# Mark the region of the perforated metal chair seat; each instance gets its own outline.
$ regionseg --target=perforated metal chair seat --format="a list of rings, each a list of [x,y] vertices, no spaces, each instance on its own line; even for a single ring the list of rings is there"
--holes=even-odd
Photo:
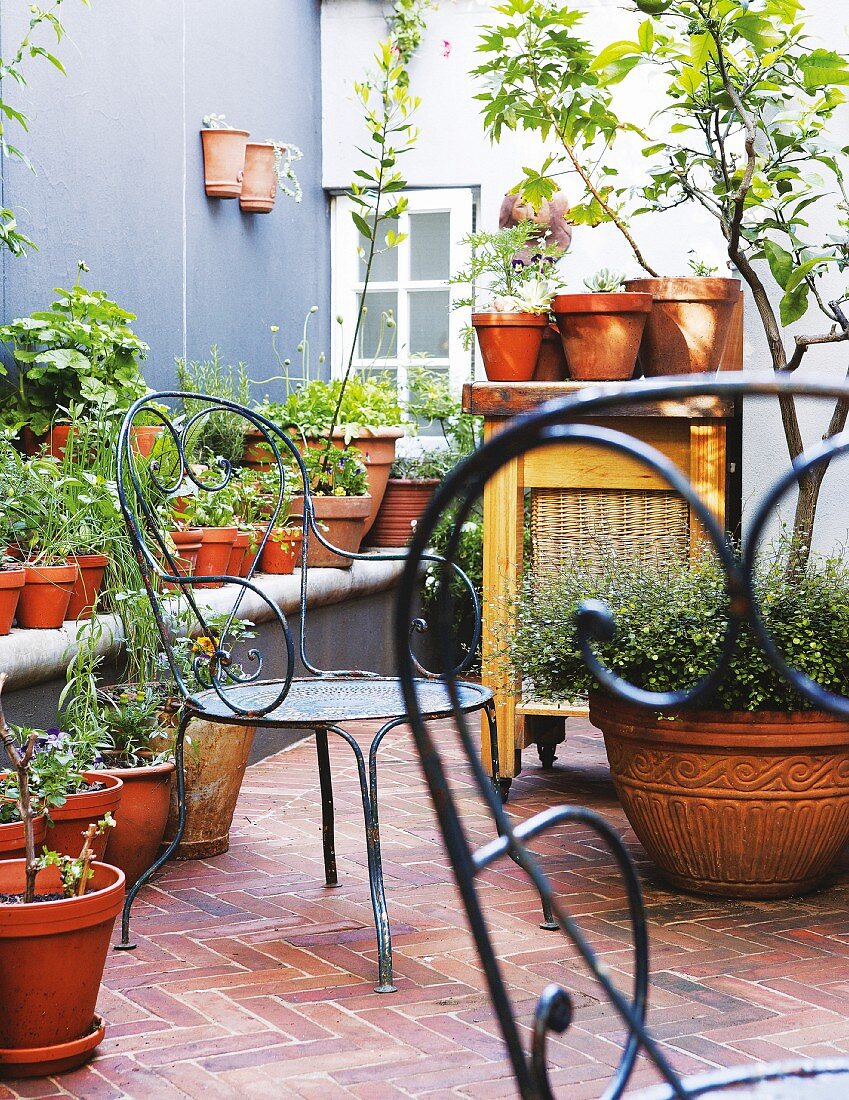
[[[230,707],[222,701],[214,689],[195,694],[189,704],[190,709],[208,720],[224,722],[237,722],[264,727],[317,729],[355,720],[387,720],[403,718],[407,712],[398,680],[394,678],[336,677],[294,679],[285,698],[278,707],[257,717],[235,715]],[[245,710],[262,710],[281,692],[282,680],[228,687],[227,694],[233,704]],[[429,718],[451,716],[453,709],[448,690],[443,683],[422,678],[416,680],[419,705]],[[460,681],[455,684],[461,711],[473,711],[481,708],[493,698],[491,690],[474,682]]]

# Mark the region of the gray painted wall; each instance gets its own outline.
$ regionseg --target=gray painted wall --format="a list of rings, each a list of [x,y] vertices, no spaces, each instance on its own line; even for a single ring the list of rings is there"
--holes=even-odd
[[[319,306],[315,345],[329,345],[329,214],[321,182],[320,0],[93,0],[89,10],[76,0],[65,0],[61,13],[70,36],[57,49],[69,73],[65,78],[45,62],[28,65],[30,88],[3,92],[31,117],[30,133],[21,140],[38,173],[7,160],[1,167],[3,203],[15,209],[22,227],[40,246],[24,260],[2,255],[2,318],[9,319],[48,305],[52,288],[72,283],[79,258],[91,267],[87,285],[103,289],[138,316],[135,329],[153,348],[144,371],[151,386],[172,384],[175,355],[203,356],[215,341],[229,361],[245,359],[254,379],[273,374],[269,326],[277,323],[286,337],[280,346],[293,352],[305,313],[313,303]],[[204,113],[224,114],[229,124],[250,130],[254,140],[292,140],[305,154],[297,169],[305,194],[300,206],[281,194],[271,215],[241,214],[238,201],[205,198],[199,130]],[[25,29],[29,5],[22,0],[4,0],[0,6],[0,52],[11,52]]]

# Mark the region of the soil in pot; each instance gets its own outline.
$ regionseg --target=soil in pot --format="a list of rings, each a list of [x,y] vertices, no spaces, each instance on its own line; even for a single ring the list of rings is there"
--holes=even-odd
[[[202,129],[201,133],[203,153],[206,196],[218,198],[237,198],[241,195],[246,146],[249,132],[243,130],[227,129]]]
[[[114,921],[124,902],[124,876],[119,869],[95,862],[87,891],[82,897],[22,905],[0,905],[0,1038],[0,1075],[13,1076],[59,1071],[55,1063],[70,1056],[66,1046],[91,1035],[96,1003]],[[20,893],[24,886],[24,860],[0,861],[0,893]],[[35,883],[38,895],[60,893],[59,869],[51,867],[39,872]],[[93,1051],[95,1043],[81,1053],[79,1064]],[[49,1048],[41,1059],[32,1053],[40,1048]]]
[[[23,858],[25,854],[25,847],[24,828],[22,822],[12,822],[0,824],[0,860]],[[40,851],[47,832],[47,822],[44,814],[38,814],[34,819],[34,830],[36,850]]]
[[[487,378],[491,381],[502,382],[531,381],[535,372],[545,329],[548,324],[547,314],[517,313],[473,313],[472,322],[475,329]]]
[[[201,546],[197,556],[194,571],[196,576],[226,576],[229,559],[238,533],[236,526],[230,527],[215,527],[201,528]],[[219,588],[224,584],[223,580],[198,583],[195,588]]]
[[[367,540],[370,544],[380,547],[396,547],[405,546],[409,542],[416,524],[430,501],[439,483],[438,479],[411,480],[389,478],[383,502],[375,523],[370,532]]]
[[[582,293],[558,295],[554,298],[553,306],[571,379],[578,381],[628,380],[634,376],[638,351],[652,303],[651,295],[646,293]]]
[[[366,520],[371,510],[371,499],[369,495],[354,497],[312,496],[317,525],[323,537],[334,546],[343,551],[358,553],[363,538]],[[308,542],[307,565],[311,567],[348,568],[352,565],[352,559],[334,552],[323,546],[311,530]],[[303,496],[294,496],[290,510],[291,518],[303,520]]]
[[[164,834],[169,812],[172,779],[176,768],[173,761],[160,764],[127,768],[110,768],[99,774],[107,774],[121,780],[123,784],[119,814],[116,819],[116,826],[108,831],[105,861],[123,870],[128,888],[132,887],[140,876],[155,860]]]
[[[740,297],[740,281],[732,278],[684,277],[680,278],[630,280],[625,284],[630,291],[652,294],[653,304],[640,345],[639,358],[643,373],[649,377],[710,372],[720,368],[735,309]]]
[[[108,563],[107,556],[100,554],[72,555],[68,560],[77,567],[77,575],[72,588],[71,596],[66,614],[67,620],[83,620],[91,617],[94,604],[102,586],[105,569]]]
[[[0,569],[0,635],[6,635],[10,633],[21,591],[24,585],[26,577],[25,570],[20,567],[12,569]]]
[[[727,897],[778,898],[815,889],[849,836],[849,721],[819,712],[799,713],[692,711],[658,717],[654,711],[595,695],[590,698],[590,721],[602,730],[612,774],[623,809],[643,846],[671,883],[691,892]]]
[[[229,831],[255,733],[255,727],[238,724],[215,723],[193,718],[187,729],[184,758],[186,785],[186,829],[173,858],[180,859],[201,859],[226,852],[229,847]],[[171,786],[171,801],[165,835],[166,842],[175,835],[178,817],[176,783]]]
[[[297,528],[282,530],[282,538],[280,542],[272,535],[267,542],[261,554],[259,564],[259,571],[267,573],[281,575],[291,575],[294,571],[295,567],[300,564],[302,541],[302,528]]]
[[[258,213],[269,213],[274,206],[277,187],[277,177],[275,169],[275,157],[273,145],[248,142],[245,148],[244,168],[240,198],[240,206],[243,211]]]
[[[86,786],[79,792],[68,796],[65,804],[50,811],[53,824],[48,830],[46,844],[49,849],[64,854],[75,856],[79,854],[87,826],[91,823],[96,823],[109,812],[119,821],[123,783],[118,777],[105,772],[94,771],[82,773]],[[103,860],[108,839],[108,829],[104,834],[95,838],[91,846],[97,860]]]
[[[59,629],[65,620],[73,589],[78,573],[76,565],[29,565],[25,565],[25,584],[21,590],[16,613],[17,622],[20,627],[36,629]]]

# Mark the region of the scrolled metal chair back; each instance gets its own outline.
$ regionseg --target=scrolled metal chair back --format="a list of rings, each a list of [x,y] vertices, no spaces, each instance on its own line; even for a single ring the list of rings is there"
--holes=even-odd
[[[451,594],[447,579],[462,527],[487,481],[512,460],[534,449],[563,443],[592,444],[637,460],[658,475],[690,505],[724,572],[727,597],[727,625],[716,666],[695,684],[664,692],[652,692],[625,681],[601,662],[593,644],[609,639],[616,623],[609,607],[597,600],[584,600],[574,620],[583,657],[600,685],[616,698],[662,710],[690,705],[705,697],[725,675],[741,628],[753,629],[773,665],[815,706],[849,717],[849,700],[823,688],[790,666],[766,628],[752,585],[758,547],[777,504],[807,473],[849,451],[848,431],[813,446],[774,481],[755,508],[739,553],[730,548],[725,533],[680,469],[652,446],[597,422],[580,422],[613,409],[666,402],[687,403],[689,415],[744,396],[831,398],[849,402],[849,386],[799,382],[791,378],[748,379],[741,375],[717,378],[673,380],[598,387],[546,405],[506,427],[445,479],[416,530],[398,592],[394,630],[396,659],[406,705],[424,771],[518,1087],[525,1100],[548,1100],[552,1095],[545,1048],[549,1034],[565,1032],[572,1018],[571,994],[557,983],[546,987],[538,1000],[527,1048],[485,918],[477,884],[479,874],[507,855],[524,869],[624,1023],[627,1035],[605,1100],[621,1097],[641,1048],[651,1058],[673,1097],[691,1096],[647,1026],[648,936],[639,880],[622,841],[602,817],[586,808],[567,806],[549,809],[517,826],[511,821],[479,759],[478,739],[458,705],[454,675],[443,677],[453,702],[456,737],[479,794],[496,821],[500,837],[474,851],[449,781],[450,772],[417,699],[415,675],[406,650],[406,629],[421,564],[436,525],[449,508],[454,516],[453,536],[441,570],[436,617],[431,628],[441,649],[442,667],[454,667]],[[576,823],[593,830],[612,855],[623,880],[634,947],[634,972],[630,992],[619,990],[527,845],[530,841],[553,828]]]

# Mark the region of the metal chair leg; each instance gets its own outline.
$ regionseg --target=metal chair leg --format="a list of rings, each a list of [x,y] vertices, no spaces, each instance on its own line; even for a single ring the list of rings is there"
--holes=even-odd
[[[114,945],[114,950],[133,950],[138,945],[130,942],[129,935],[130,916],[133,903],[138,893],[150,880],[160,867],[164,865],[180,843],[185,829],[186,817],[186,801],[184,759],[184,736],[191,716],[184,711],[181,716],[175,743],[175,755],[177,786],[178,818],[176,832],[168,846],[142,875],[127,893],[122,914],[121,943]]]
[[[379,833],[376,823],[377,819],[369,792],[369,784],[365,761],[359,745],[353,736],[339,726],[333,726],[328,729],[342,737],[352,749],[356,760],[364,815],[370,891],[376,931],[378,954],[379,978],[375,991],[379,993],[397,992],[393,982],[391,935],[383,880]]]
[[[335,848],[335,827],[332,776],[329,757],[327,732],[323,729],[315,730],[315,736],[322,804],[322,834],[325,876],[325,883],[328,888],[338,886],[338,881]]]

